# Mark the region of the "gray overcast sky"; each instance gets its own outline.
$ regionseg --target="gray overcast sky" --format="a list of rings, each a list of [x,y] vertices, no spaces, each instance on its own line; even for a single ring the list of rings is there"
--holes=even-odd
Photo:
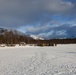
[[[3,28],[10,28],[19,30],[25,33],[26,34],[32,34],[40,37],[49,38],[56,38],[61,37],[59,38],[65,37],[69,37],[76,36],[76,0],[0,0],[0,27]]]

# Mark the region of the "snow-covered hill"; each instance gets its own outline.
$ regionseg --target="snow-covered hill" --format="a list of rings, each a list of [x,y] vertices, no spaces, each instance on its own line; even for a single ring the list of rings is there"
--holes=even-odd
[[[36,35],[30,35],[30,37],[36,40],[45,40],[43,38],[35,36]]]

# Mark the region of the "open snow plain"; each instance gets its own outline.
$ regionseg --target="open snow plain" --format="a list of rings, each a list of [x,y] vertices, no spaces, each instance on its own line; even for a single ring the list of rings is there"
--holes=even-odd
[[[69,45],[65,44],[67,45],[58,45],[54,47],[29,47],[31,46],[20,47],[16,46],[18,47],[6,47],[0,48],[0,75],[76,75],[76,44],[67,44]]]

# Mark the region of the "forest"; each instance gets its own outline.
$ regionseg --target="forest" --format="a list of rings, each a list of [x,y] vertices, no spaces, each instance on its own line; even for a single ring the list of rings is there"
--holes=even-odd
[[[52,43],[59,44],[71,44],[69,43],[73,44],[76,43],[76,38],[72,38],[60,39],[56,39],[42,40],[36,40],[30,37],[23,34],[21,34],[16,30],[9,30],[11,31],[6,30],[5,31],[1,31],[0,38],[0,44],[19,44],[21,42],[25,42],[27,44],[48,44]]]

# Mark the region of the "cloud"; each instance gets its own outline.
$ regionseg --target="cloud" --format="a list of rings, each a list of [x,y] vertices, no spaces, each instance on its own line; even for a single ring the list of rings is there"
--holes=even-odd
[[[34,34],[38,36],[40,35],[41,36],[49,38],[53,35],[55,34],[57,37],[56,33],[60,33],[58,34],[63,35],[65,34],[70,35],[68,36],[72,35],[73,29],[74,29],[73,27],[75,27],[75,23],[72,24],[68,23],[68,24],[66,23],[67,21],[70,22],[69,18],[70,19],[72,17],[71,21],[72,20],[75,18],[76,18],[76,1],[72,0],[74,1],[70,0],[0,0],[0,27],[7,28],[12,28],[17,29],[26,33],[27,34]],[[63,34],[62,31],[62,30],[64,30]],[[56,16],[57,15],[59,16]],[[71,28],[72,27],[72,30]],[[72,31],[69,31],[70,30]],[[67,33],[68,31],[68,34]]]
[[[28,31],[25,33],[29,34],[33,34],[37,36],[50,39],[51,38],[57,38],[70,37],[76,36],[76,32],[75,34],[76,30],[76,24],[75,20],[73,21],[72,21],[65,23],[61,23],[53,21],[53,23],[48,23],[48,24],[41,27],[40,26],[28,28],[27,29],[26,31]],[[51,22],[52,22],[52,21],[51,20]]]
[[[14,23],[16,24],[14,25],[19,25],[20,27],[21,23],[21,22],[25,24],[29,23],[30,21],[30,24],[32,20],[33,21],[39,17],[37,15],[41,16],[43,13],[49,12],[50,14],[54,14],[52,13],[56,14],[57,12],[62,13],[67,11],[73,7],[73,4],[70,2],[65,2],[61,0],[0,0],[0,19],[6,24],[11,24],[11,26],[13,22]],[[15,23],[16,19],[18,21]],[[43,15],[42,17],[44,17]],[[19,24],[20,22],[20,26]]]
[[[73,4],[70,2],[64,2],[61,0],[49,0],[49,1],[46,5],[47,7],[45,8],[51,12],[56,13],[62,13],[66,12],[73,7]]]

